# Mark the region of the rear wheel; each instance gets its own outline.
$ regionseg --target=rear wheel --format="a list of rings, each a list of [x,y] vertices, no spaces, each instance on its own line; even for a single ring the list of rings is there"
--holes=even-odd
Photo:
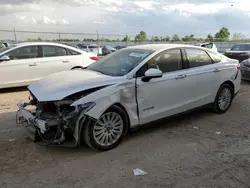
[[[233,88],[228,84],[223,84],[220,88],[217,93],[217,95],[213,104],[213,111],[217,113],[224,113],[228,110],[231,105],[233,98]]]
[[[101,150],[103,151],[112,149],[119,145],[123,138],[127,132],[128,126],[128,119],[125,113],[121,108],[117,106],[113,106],[105,112],[102,115],[97,121],[93,121],[87,124],[84,128],[84,140],[87,145],[91,148],[95,150]]]

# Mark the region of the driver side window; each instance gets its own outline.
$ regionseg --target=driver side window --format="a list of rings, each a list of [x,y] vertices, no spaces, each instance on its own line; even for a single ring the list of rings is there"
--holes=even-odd
[[[156,55],[145,64],[137,73],[137,77],[142,77],[148,69],[153,68],[159,69],[160,70],[164,73],[166,73],[179,70],[182,69],[182,60],[181,51],[180,49],[176,49],[174,50],[169,50],[161,52]]]

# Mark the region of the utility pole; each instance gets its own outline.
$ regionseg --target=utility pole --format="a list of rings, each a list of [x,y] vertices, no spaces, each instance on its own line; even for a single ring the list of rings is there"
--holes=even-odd
[[[59,31],[58,35],[59,33],[59,42],[61,42],[61,35]]]
[[[97,35],[97,40],[98,50],[97,55],[99,55],[100,44],[99,43],[99,35],[98,31],[96,31]]]
[[[15,27],[13,27],[14,35],[15,41],[17,44],[17,39]]]
[[[128,45],[128,37],[127,32],[125,37],[126,39],[126,48]]]

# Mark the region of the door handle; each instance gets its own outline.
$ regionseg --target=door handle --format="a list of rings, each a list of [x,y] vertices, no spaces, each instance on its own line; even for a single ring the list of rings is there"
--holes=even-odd
[[[29,64],[29,66],[37,66],[37,64],[36,63],[33,63]]]
[[[68,60],[63,60],[62,63],[68,63],[70,61]]]
[[[216,68],[216,70],[215,68],[213,72],[220,72],[220,70]]]
[[[174,79],[182,79],[186,77],[185,73],[184,75],[179,75]]]

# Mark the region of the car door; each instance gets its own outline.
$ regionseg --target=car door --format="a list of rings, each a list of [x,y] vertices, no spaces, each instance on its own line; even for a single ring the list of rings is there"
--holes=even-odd
[[[68,70],[70,70],[71,65],[69,64],[71,63],[70,54],[69,55],[67,49],[59,46],[53,45],[42,45],[40,46],[42,53],[42,57],[39,62],[35,63],[38,68],[36,71],[37,78],[39,79],[43,77],[54,73],[63,71]]]
[[[185,77],[186,65],[184,61],[183,56],[181,49],[170,49],[162,52],[158,54],[146,63],[137,73],[136,88],[137,86],[137,99],[140,123],[143,124],[159,119],[178,113],[182,112],[184,109],[183,108],[189,99],[186,94],[189,90],[188,81]],[[148,82],[144,82],[140,79],[144,76],[145,71],[150,68],[158,68],[163,72],[163,76],[160,78],[153,78]]]
[[[14,49],[3,54],[7,56],[11,59],[8,61],[4,61],[0,62],[0,87],[11,86],[27,85],[28,84],[35,79],[36,79],[36,75],[35,71],[36,67],[34,65],[40,58],[39,49],[38,51],[38,46],[34,45],[29,45],[31,46],[24,46],[17,48]]]
[[[196,91],[194,92],[187,92],[187,97],[190,101],[189,102],[190,106],[195,107],[196,107],[210,103],[214,101],[215,97],[216,94],[221,83],[220,82],[220,71],[217,67],[217,65],[205,50],[198,49],[192,48],[185,48],[185,55],[187,59],[188,67],[189,68],[185,70],[186,79],[188,80],[189,87],[189,91]]]

